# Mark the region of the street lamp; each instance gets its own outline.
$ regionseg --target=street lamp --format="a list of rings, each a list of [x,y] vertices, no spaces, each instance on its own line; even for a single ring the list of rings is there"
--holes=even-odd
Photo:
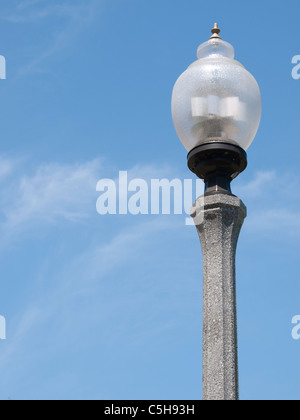
[[[189,67],[180,77],[175,85],[172,98],[172,115],[177,134],[188,152],[188,165],[191,171],[205,181],[205,196],[198,199],[194,207],[193,214],[202,245],[204,266],[203,394],[203,400],[235,400],[239,399],[238,378],[236,295],[235,260],[238,237],[247,212],[246,208],[240,199],[233,195],[231,189],[231,181],[247,168],[247,150],[253,141],[259,126],[261,115],[261,98],[259,86],[254,78],[234,57],[234,48],[220,37],[220,30],[215,23],[210,40],[198,47],[198,60]]]

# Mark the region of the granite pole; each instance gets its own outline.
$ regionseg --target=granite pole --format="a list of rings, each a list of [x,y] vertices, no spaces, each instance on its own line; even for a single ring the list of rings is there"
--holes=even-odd
[[[204,286],[204,314],[203,337],[203,400],[239,400],[237,321],[236,288],[236,252],[239,235],[248,210],[240,199],[230,194],[217,193],[210,195],[206,195],[199,198],[193,208],[192,216],[198,231],[202,246],[203,256]]]

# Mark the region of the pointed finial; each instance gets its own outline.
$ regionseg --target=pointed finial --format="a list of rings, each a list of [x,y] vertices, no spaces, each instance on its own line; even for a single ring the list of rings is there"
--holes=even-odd
[[[218,23],[216,23],[215,22],[214,27],[211,32],[212,32],[213,35],[212,35],[210,39],[221,39],[221,37],[219,35],[221,31],[218,26]]]

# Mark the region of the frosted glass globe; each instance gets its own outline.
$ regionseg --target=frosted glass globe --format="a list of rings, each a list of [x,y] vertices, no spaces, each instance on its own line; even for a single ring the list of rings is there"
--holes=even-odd
[[[253,76],[239,62],[234,59],[234,49],[231,45],[219,38],[214,38],[203,44],[198,49],[198,60],[189,67],[180,77],[174,87],[172,99],[172,114],[175,127],[178,135],[185,148],[189,151],[201,144],[216,138],[222,141],[230,141],[236,143],[245,150],[249,148],[257,132],[261,117],[261,98],[259,86]]]

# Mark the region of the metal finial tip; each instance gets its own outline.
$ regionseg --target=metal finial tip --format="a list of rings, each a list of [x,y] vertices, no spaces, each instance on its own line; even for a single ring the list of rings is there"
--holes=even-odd
[[[212,32],[213,35],[212,36],[210,39],[221,39],[221,37],[219,35],[221,31],[218,26],[218,23],[216,23],[215,22],[214,27],[211,32]]]

